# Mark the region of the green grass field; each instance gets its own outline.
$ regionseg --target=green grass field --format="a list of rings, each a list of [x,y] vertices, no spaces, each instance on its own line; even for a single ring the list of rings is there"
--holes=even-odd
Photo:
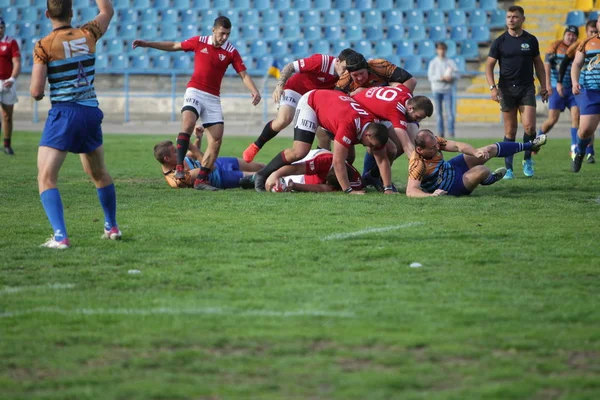
[[[14,140],[15,158],[0,155],[0,229],[0,399],[537,399],[600,399],[600,165],[584,165],[580,174],[570,174],[567,140],[551,140],[537,157],[537,176],[526,180],[518,168],[517,179],[478,189],[471,197],[416,199],[370,192],[366,195],[273,193],[234,190],[211,193],[168,188],[152,155],[152,145],[168,136],[106,135],[106,160],[118,190],[118,220],[124,235],[122,242],[101,241],[103,217],[94,188],[74,155],[68,156],[59,181],[72,248],[62,251],[37,248],[52,233],[37,194],[36,153],[39,134],[17,133]],[[240,155],[250,139],[226,137],[221,155]],[[257,161],[267,161],[292,140],[276,139],[260,153]],[[406,161],[403,156],[394,167],[394,181],[402,188],[406,182]],[[500,158],[488,163],[493,169],[504,164]],[[423,264],[421,268],[408,267],[413,261]]]

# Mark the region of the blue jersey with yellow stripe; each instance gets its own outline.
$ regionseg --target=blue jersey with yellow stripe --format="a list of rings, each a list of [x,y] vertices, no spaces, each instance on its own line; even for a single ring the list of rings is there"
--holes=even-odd
[[[583,41],[578,48],[579,51],[584,53],[584,63],[581,71],[579,83],[586,89],[593,90],[600,90],[600,39],[598,36],[594,36]]]

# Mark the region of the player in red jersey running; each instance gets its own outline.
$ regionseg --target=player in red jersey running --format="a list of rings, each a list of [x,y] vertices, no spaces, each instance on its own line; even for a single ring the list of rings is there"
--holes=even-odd
[[[346,71],[346,57],[356,52],[350,48],[342,50],[337,58],[333,56],[321,54],[315,54],[309,57],[293,61],[285,66],[282,71],[272,96],[275,103],[279,104],[276,118],[268,122],[260,135],[243,153],[243,159],[247,162],[251,162],[264,145],[292,122],[299,99],[307,92],[314,89],[333,89],[340,76]]]
[[[3,113],[3,119],[4,130],[3,141],[5,154],[10,155],[14,155],[11,145],[11,141],[13,126],[13,109],[14,105],[17,101],[16,88],[15,84],[21,70],[21,61],[19,47],[17,41],[13,38],[5,35],[5,21],[0,17],[0,102]]]
[[[194,130],[197,120],[201,119],[204,127],[207,132],[208,146],[203,158],[201,170],[194,184],[194,189],[207,190],[217,190],[209,184],[208,175],[219,153],[223,135],[224,123],[223,114],[219,96],[221,83],[227,68],[231,64],[251,93],[253,105],[257,105],[261,99],[260,93],[252,79],[248,73],[241,57],[237,50],[227,41],[231,31],[231,22],[226,16],[220,16],[215,19],[212,36],[196,36],[181,42],[152,42],[141,40],[134,40],[133,47],[148,47],[166,51],[179,51],[194,52],[194,72],[188,84],[184,97],[184,104],[182,108],[182,129],[177,138],[177,157],[176,178],[181,179],[185,178],[184,159],[189,146],[190,137]]]
[[[255,174],[255,189],[260,192],[265,190],[265,185],[267,177],[280,168],[303,158],[308,154],[313,143],[318,126],[324,127],[334,142],[333,157],[333,166],[341,188],[347,193],[363,193],[352,190],[345,165],[351,147],[359,143],[371,149],[381,170],[382,178],[391,194],[391,170],[388,157],[385,153],[385,146],[388,140],[388,130],[386,126],[377,122],[373,115],[363,110],[357,102],[345,94],[332,90],[313,90],[303,95],[298,103],[295,119],[293,148],[284,150],[280,153],[264,168]]]

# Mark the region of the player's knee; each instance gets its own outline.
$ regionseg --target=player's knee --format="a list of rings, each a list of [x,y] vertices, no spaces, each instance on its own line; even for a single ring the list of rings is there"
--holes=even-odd
[[[294,115],[292,114],[284,113],[282,114],[278,114],[275,120],[273,121],[272,126],[273,130],[280,131],[284,129],[292,123]]]

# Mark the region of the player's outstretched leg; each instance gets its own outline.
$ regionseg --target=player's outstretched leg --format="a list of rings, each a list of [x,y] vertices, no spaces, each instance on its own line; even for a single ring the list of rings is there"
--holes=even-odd
[[[245,149],[242,155],[243,160],[248,163],[253,161],[253,160],[264,145],[278,134],[279,130],[273,129],[273,123],[276,120],[272,120],[267,123],[264,127],[259,137]]]

